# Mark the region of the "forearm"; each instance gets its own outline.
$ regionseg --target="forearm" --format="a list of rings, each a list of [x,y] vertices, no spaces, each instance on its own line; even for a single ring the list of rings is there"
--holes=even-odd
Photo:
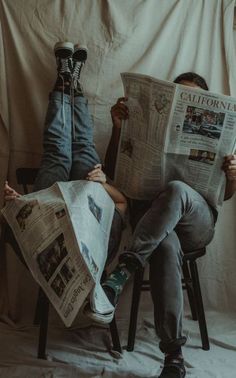
[[[119,208],[122,213],[125,213],[127,205],[127,202],[125,196],[117,189],[113,186],[107,183],[106,180],[106,176],[102,170],[101,169],[101,164],[96,164],[98,165],[95,165],[93,170],[88,173],[87,180],[97,182],[103,185],[104,188],[110,196],[114,202],[117,208]]]
[[[226,180],[226,184],[225,191],[224,200],[227,200],[231,198],[234,194],[236,190],[236,180]]]
[[[106,174],[110,179],[114,179],[115,168],[117,155],[119,143],[121,129],[117,127],[113,126],[112,133],[108,146],[105,157],[105,165],[104,169]]]
[[[114,202],[117,208],[124,214],[126,210],[127,206],[127,202],[125,197],[119,190],[107,183],[104,183],[102,184],[104,188],[110,196]]]

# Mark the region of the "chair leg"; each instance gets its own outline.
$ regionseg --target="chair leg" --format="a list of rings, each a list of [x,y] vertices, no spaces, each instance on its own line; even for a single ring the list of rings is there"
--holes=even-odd
[[[187,291],[188,298],[192,316],[193,321],[194,320],[198,320],[196,309],[196,302],[195,300],[193,286],[192,281],[189,270],[188,263],[185,261],[184,260],[182,268],[184,280],[185,287]]]
[[[109,324],[110,330],[113,346],[113,350],[118,352],[121,353],[122,353],[122,347],[121,347],[119,335],[117,325],[115,315],[111,323]]]
[[[131,307],[130,318],[128,336],[127,351],[133,351],[135,342],[136,331],[137,325],[138,311],[139,305],[142,286],[142,284],[144,273],[144,269],[143,269],[136,271],[134,276],[133,287],[132,302]]]
[[[38,352],[38,358],[42,359],[46,359],[46,351],[47,335],[48,325],[49,305],[49,301],[48,299],[42,290],[43,289],[39,289],[42,291],[41,303],[42,309],[41,307],[40,326],[39,333]]]
[[[40,321],[42,313],[44,300],[44,295],[45,295],[40,287],[39,287],[37,300],[33,324],[36,325],[40,325]]]
[[[208,334],[205,317],[205,313],[202,298],[200,285],[198,272],[197,265],[196,261],[190,261],[190,268],[193,285],[196,301],[196,307],[198,318],[200,332],[202,343],[202,349],[205,350],[209,350],[210,348]]]

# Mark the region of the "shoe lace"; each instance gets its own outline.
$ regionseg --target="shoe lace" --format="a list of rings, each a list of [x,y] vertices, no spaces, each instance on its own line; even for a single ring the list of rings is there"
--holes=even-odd
[[[72,137],[74,141],[75,135],[75,128],[74,109],[74,94],[76,90],[77,92],[79,80],[80,78],[80,74],[83,66],[85,62],[78,61],[80,62],[76,62],[74,66],[72,78],[72,88],[71,86],[72,92],[72,97],[71,95],[72,103]],[[82,91],[82,86],[80,82],[80,88]]]
[[[65,121],[66,123],[65,116],[65,111],[64,98],[65,82],[68,81],[68,78],[64,78],[66,77],[62,74],[68,74],[71,76],[70,60],[69,58],[65,58],[57,57],[58,76],[61,79],[62,83],[62,108],[63,124],[65,127]],[[70,94],[70,97],[72,97],[72,94]]]
[[[83,65],[84,65],[84,62],[76,62],[74,67],[73,74],[73,86],[76,91],[80,77],[81,70]]]
[[[58,58],[59,61],[58,64],[59,69],[58,70],[60,74],[67,73],[71,74],[71,72],[69,64],[69,60],[68,58],[66,59],[62,58]]]

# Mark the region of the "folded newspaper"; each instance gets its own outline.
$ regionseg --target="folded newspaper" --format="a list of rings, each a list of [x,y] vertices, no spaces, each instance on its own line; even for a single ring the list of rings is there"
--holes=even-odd
[[[110,230],[114,212],[114,203],[101,184],[80,180],[82,181],[59,182],[47,189],[22,196],[14,201],[9,201],[2,210],[3,215],[10,226],[18,243],[27,264],[34,278],[41,286],[66,326],[70,326],[75,318],[85,299],[89,296],[91,306],[93,310],[102,313],[110,313],[113,308],[99,283],[105,266]]]
[[[128,197],[133,199],[148,200],[153,199],[159,191],[163,189],[168,182],[174,180],[182,180],[204,196],[211,205],[215,207],[223,203],[225,184],[225,175],[221,168],[224,156],[234,153],[236,144],[236,99],[231,97],[173,83],[153,78],[142,74],[121,73],[125,94],[128,98],[127,105],[129,109],[129,118],[122,126],[115,173],[115,183]]]

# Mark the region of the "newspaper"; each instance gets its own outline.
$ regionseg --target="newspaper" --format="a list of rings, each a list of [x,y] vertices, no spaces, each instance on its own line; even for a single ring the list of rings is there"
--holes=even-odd
[[[225,182],[225,175],[221,168],[224,156],[231,154],[235,151],[236,139],[236,99],[228,96],[222,95],[153,78],[145,75],[130,73],[121,73],[125,94],[128,98],[127,105],[129,109],[129,118],[122,126],[120,141],[115,172],[115,184],[130,198],[144,200],[153,199],[159,191],[163,189],[168,182],[174,180],[182,180],[204,196],[211,205],[215,207],[222,204],[224,198]]]
[[[49,188],[23,196],[13,201],[9,201],[2,210],[3,215],[10,226],[18,243],[27,264],[34,278],[41,286],[66,326],[70,326],[88,295],[90,296],[90,302],[93,310],[102,313],[110,312],[113,308],[99,283],[106,262],[109,237],[114,211],[114,203],[101,184],[81,180],[68,182],[58,182]]]

